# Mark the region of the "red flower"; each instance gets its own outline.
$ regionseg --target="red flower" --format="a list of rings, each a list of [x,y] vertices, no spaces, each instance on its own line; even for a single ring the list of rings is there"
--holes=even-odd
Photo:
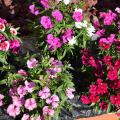
[[[97,77],[102,77],[103,75],[103,70],[101,69],[97,69],[93,71],[93,74]]]
[[[90,85],[90,90],[89,90],[91,94],[96,95],[97,93],[97,86],[95,84],[91,84],[93,85]]]
[[[99,46],[100,46],[102,50],[106,50],[110,48],[110,46],[112,45],[101,42],[99,42]]]
[[[115,65],[113,66],[117,69],[120,69],[120,59],[119,59],[115,61]]]
[[[118,80],[117,85],[118,90],[120,87],[120,80]]]
[[[84,55],[82,55],[82,64],[87,65],[88,63],[88,58]]]
[[[102,79],[98,78],[97,80],[97,84],[100,84],[104,81]]]
[[[95,67],[96,69],[97,65],[96,60],[95,61],[94,57],[90,56],[89,59],[88,63],[91,67]]]
[[[117,96],[113,95],[110,97],[110,99],[111,103],[115,105],[115,106],[119,106],[120,104],[120,94],[118,92]]]
[[[111,89],[115,90],[116,89],[120,89],[120,80],[113,80],[115,81],[111,81],[110,86]]]
[[[100,83],[98,86],[97,93],[102,95],[108,93],[108,87],[106,83]]]
[[[98,102],[100,98],[98,97],[100,96],[94,95],[91,94],[89,98],[90,98],[91,102],[94,103]]]
[[[99,105],[101,109],[102,110],[106,111],[108,107],[108,103],[107,103],[104,101],[102,101]]]
[[[111,80],[116,80],[118,77],[118,71],[115,69],[111,70],[109,70],[108,73],[108,79]]]
[[[82,94],[81,99],[82,103],[85,104],[90,104],[90,101],[88,97],[89,96],[83,95]]]
[[[104,56],[104,60],[105,64],[109,65],[113,64],[111,63],[112,57],[110,56]]]

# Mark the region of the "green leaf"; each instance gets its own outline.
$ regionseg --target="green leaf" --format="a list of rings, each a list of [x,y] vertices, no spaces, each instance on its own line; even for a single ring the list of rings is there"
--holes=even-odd
[[[32,80],[33,82],[38,83],[42,86],[44,86],[44,83],[40,80]]]
[[[2,79],[4,80],[0,80],[0,85],[6,84],[6,80],[8,79]]]
[[[107,113],[109,113],[111,110],[112,104],[110,102],[108,105]]]

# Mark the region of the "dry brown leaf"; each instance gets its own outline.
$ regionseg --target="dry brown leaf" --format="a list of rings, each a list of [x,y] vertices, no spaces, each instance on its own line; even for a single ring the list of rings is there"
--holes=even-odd
[[[84,10],[88,10],[90,7],[95,6],[98,2],[98,0],[83,0],[84,4],[85,3],[83,7]]]

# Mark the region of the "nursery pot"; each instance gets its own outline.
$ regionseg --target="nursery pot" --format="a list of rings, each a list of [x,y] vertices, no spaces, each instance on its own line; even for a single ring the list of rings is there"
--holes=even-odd
[[[76,120],[118,120],[119,119],[117,115],[113,113],[108,113],[110,114],[106,114],[93,117],[85,118],[81,118]]]

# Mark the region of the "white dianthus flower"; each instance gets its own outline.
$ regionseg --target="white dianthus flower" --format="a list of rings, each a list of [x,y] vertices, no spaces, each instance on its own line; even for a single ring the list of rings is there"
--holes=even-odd
[[[76,41],[76,37],[73,36],[72,39],[68,39],[69,42],[67,43],[72,46],[72,45],[76,44],[77,40]]]
[[[90,25],[87,29],[88,36],[92,37],[94,35],[95,31],[95,30],[94,26]]]
[[[84,28],[82,27],[87,28],[88,23],[85,19],[83,22],[75,22],[75,27],[78,28]]]
[[[68,5],[72,0],[63,0],[64,4]]]

